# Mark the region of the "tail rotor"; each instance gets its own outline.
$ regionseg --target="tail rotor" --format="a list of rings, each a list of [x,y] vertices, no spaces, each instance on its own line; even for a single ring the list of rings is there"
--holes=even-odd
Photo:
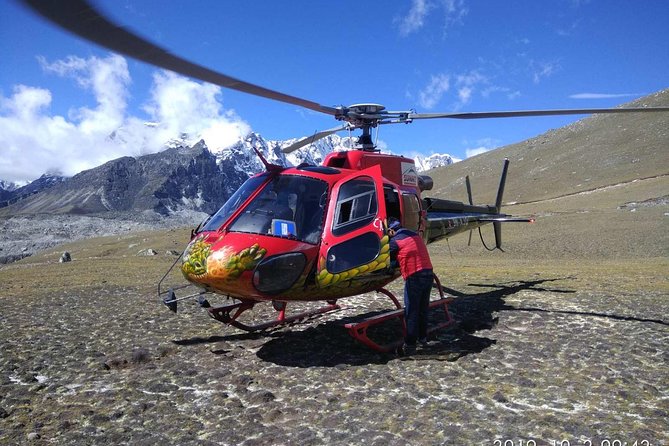
[[[473,206],[473,198],[470,180],[468,174],[465,178],[466,185],[469,203],[469,204]],[[470,229],[469,234],[468,246],[471,246],[472,236],[472,229],[471,231]]]

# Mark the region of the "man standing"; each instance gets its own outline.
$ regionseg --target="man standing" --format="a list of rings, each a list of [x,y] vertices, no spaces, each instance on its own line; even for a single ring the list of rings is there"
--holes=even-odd
[[[428,315],[430,295],[433,281],[433,273],[432,266],[427,248],[422,238],[416,233],[400,226],[400,222],[391,218],[389,222],[390,252],[392,261],[396,261],[400,268],[401,273],[405,281],[404,294],[406,333],[403,350],[406,355],[415,353],[417,340],[423,343],[427,342]]]

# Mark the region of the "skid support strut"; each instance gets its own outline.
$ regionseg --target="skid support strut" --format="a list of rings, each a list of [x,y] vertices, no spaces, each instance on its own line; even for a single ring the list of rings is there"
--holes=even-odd
[[[393,351],[398,347],[402,345],[404,336],[406,332],[406,326],[404,318],[404,308],[402,308],[397,299],[392,293],[382,287],[377,291],[382,293],[391,298],[397,309],[373,316],[356,323],[349,323],[345,325],[351,335],[358,341],[372,349],[381,352],[387,353]],[[386,344],[380,344],[369,338],[367,330],[371,327],[392,319],[400,319],[402,326],[402,338]],[[433,287],[439,291],[440,299],[432,300],[429,305],[430,311],[442,307],[444,314],[444,319],[428,327],[428,335],[434,332],[445,328],[453,324],[454,321],[448,310],[448,304],[453,301],[453,297],[445,297],[439,280],[435,274]]]
[[[296,321],[300,321],[308,318],[317,315],[340,309],[340,306],[334,301],[328,301],[328,305],[317,309],[311,310],[288,316],[286,316],[286,303],[282,302],[275,302],[274,308],[279,312],[277,319],[263,323],[250,325],[239,321],[238,319],[244,312],[253,308],[256,302],[252,301],[240,301],[242,302],[221,306],[208,308],[209,315],[213,318],[221,322],[249,332],[262,331],[273,327],[291,323]]]

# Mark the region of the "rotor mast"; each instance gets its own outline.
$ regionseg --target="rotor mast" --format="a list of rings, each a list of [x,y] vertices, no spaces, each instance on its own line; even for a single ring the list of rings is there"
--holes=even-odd
[[[366,151],[377,151],[371,133],[371,129],[377,127],[379,124],[390,123],[388,119],[396,113],[386,111],[383,105],[372,103],[361,103],[352,105],[348,107],[339,107],[335,115],[336,119],[348,122],[352,128],[360,128],[362,132],[357,141],[357,148]]]

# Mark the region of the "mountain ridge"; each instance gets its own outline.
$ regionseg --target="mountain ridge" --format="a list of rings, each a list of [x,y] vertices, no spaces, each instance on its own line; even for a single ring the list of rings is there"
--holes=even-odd
[[[267,140],[257,133],[250,133],[246,138],[222,150],[210,151],[203,139],[189,147],[185,138],[172,140],[164,151],[137,157],[125,156],[81,172],[69,178],[44,176],[26,186],[5,193],[5,197],[0,199],[0,215],[35,214],[39,213],[56,214],[95,214],[107,212],[152,211],[162,215],[168,215],[179,210],[191,210],[213,214],[250,175],[263,171],[265,167],[253,149],[257,149],[269,163],[285,166],[296,166],[303,163],[320,165],[328,153],[349,149],[353,144],[353,138],[331,135],[290,154],[284,154],[281,149],[297,140],[277,141]],[[432,167],[454,161],[449,155],[437,154],[420,161],[422,166]]]

